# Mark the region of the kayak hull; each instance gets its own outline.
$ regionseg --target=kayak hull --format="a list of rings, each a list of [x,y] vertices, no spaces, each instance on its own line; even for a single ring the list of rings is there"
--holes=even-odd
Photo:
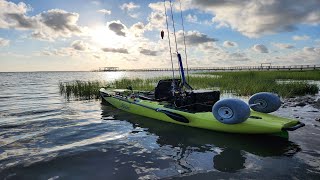
[[[119,109],[135,114],[159,120],[172,123],[193,127],[216,131],[232,133],[251,134],[281,134],[284,130],[282,129],[293,127],[300,123],[299,121],[280,117],[269,114],[251,111],[251,115],[245,122],[237,124],[226,124],[222,123],[215,119],[215,118],[211,112],[202,112],[194,113],[168,108],[164,105],[157,101],[143,100],[138,98],[132,97],[132,98],[124,96],[110,94],[108,90],[102,88],[100,90],[102,98],[107,102]]]

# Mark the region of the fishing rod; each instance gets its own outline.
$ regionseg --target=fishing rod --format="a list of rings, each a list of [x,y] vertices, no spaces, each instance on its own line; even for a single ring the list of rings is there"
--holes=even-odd
[[[185,57],[187,68],[187,78],[189,82],[189,73],[188,60],[187,53],[186,42],[185,33],[184,22],[183,17],[181,4],[181,0],[179,0],[180,8],[181,21],[182,25],[183,33],[184,47]]]
[[[171,42],[169,32],[170,34],[169,28],[167,14],[167,10],[165,2],[165,0],[164,0],[164,4],[165,14],[166,20],[167,34],[169,46],[170,55],[172,70],[172,77],[173,75],[172,79],[173,79],[172,85],[172,89],[174,90],[175,88],[175,83],[174,81],[175,77],[174,68],[172,55]],[[165,32],[161,31],[161,36],[163,40],[164,33]],[[172,90],[172,92],[174,96],[174,91],[173,92]]]
[[[173,29],[174,33],[173,32],[174,36],[176,52],[178,60],[178,63],[180,71],[180,76],[182,81],[180,87],[181,88],[185,87],[186,88],[192,90],[193,88],[188,84],[186,79],[185,76],[181,55],[178,51],[178,46],[176,32],[175,23],[174,19],[173,14],[172,0],[169,0],[170,4],[170,8],[172,24]],[[185,38],[184,30],[184,26],[183,28],[183,34],[185,40]],[[169,32],[168,24],[167,22],[167,29]],[[167,15],[166,13],[166,17],[167,19]],[[170,45],[170,49],[171,51],[171,47]],[[165,0],[164,0],[164,4],[165,2]],[[186,46],[185,49],[186,51]],[[185,41],[184,39],[184,43]],[[166,12],[166,9],[165,10]]]

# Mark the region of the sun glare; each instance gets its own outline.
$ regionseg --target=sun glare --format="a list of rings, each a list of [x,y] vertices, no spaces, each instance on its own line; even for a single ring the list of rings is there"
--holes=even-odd
[[[107,27],[103,26],[94,27],[90,34],[91,37],[93,42],[96,43],[97,46],[102,47],[119,48],[125,46],[128,42],[129,41],[128,38],[121,36],[116,35],[113,31],[110,31]]]

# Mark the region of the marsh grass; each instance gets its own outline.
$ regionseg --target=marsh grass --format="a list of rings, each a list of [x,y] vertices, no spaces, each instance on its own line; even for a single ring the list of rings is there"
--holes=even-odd
[[[319,92],[318,85],[310,84],[304,80],[320,80],[320,71],[293,71],[295,72],[282,71],[254,72],[250,71],[248,72],[225,72],[203,73],[204,75],[200,75],[190,76],[189,83],[194,89],[218,89],[224,92],[231,92],[241,96],[246,96],[254,94],[258,92],[273,92],[278,94],[283,97],[287,97],[300,96],[308,94],[315,94]],[[100,81],[76,81],[64,83],[60,83],[59,86],[61,95],[64,95],[68,100],[71,98],[82,100],[99,99],[99,90],[101,87],[105,87],[121,89],[125,89],[129,86],[132,86],[134,90],[143,90],[148,91],[153,90],[157,83],[161,79],[171,78],[169,77],[157,77],[159,78],[141,79],[138,78],[132,79],[125,78],[108,83]],[[287,83],[280,83],[276,81],[283,78]],[[289,81],[294,80],[296,81]]]
[[[120,89],[125,89],[129,86],[132,86],[134,90],[143,90],[148,91],[153,90],[157,83],[159,79],[163,79],[161,78],[155,78],[145,79],[137,78],[133,79],[123,78],[124,79],[117,80],[108,84],[110,87]]]
[[[221,76],[230,76],[232,77],[237,76],[255,78],[269,79],[273,79],[300,80],[320,80],[320,70],[310,70],[308,71],[254,71],[226,72],[209,72],[197,73],[200,74],[214,75]]]
[[[310,94],[315,94],[319,92],[319,89],[317,85],[308,83],[307,80],[320,80],[320,71],[247,71],[245,72],[215,72],[203,73],[207,75],[212,75],[215,77],[222,77],[220,78],[214,78],[217,82],[216,86],[220,87],[222,91],[223,90],[230,90],[234,92],[239,95],[251,95],[258,92],[274,92],[284,97],[299,96]],[[276,82],[279,80],[286,80],[286,83],[282,83]],[[209,80],[210,78],[205,80]]]
[[[129,87],[127,86],[131,86],[136,90],[140,90],[149,91],[153,90],[158,80],[157,78],[149,79],[140,79],[138,78],[134,79],[122,78],[124,79],[117,80],[113,82],[107,83],[103,81],[80,81],[78,80],[70,82],[60,82],[59,85],[60,94],[66,98],[68,100],[72,99],[79,100],[84,100],[99,99],[100,95],[99,94],[99,89],[103,87],[106,88],[110,88],[125,89]]]
[[[105,84],[104,82],[96,81],[78,81],[77,79],[77,81],[62,83],[61,81],[59,84],[60,94],[65,96],[66,99],[69,100],[72,98],[79,100],[83,100],[98,99],[99,97],[99,90],[101,86],[102,88]]]

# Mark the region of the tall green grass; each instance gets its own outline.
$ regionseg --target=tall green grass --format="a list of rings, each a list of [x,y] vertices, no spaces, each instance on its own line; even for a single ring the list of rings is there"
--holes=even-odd
[[[79,100],[83,100],[98,99],[99,97],[99,89],[105,85],[105,83],[98,81],[81,81],[77,80],[77,81],[62,83],[61,81],[59,84],[60,94],[65,96],[66,99],[69,100],[72,98]]]
[[[155,78],[143,79],[137,78],[133,79],[123,78],[124,79],[117,80],[108,84],[110,87],[120,89],[125,89],[129,86],[131,86],[136,90],[144,90],[148,91],[153,90],[160,78]]]
[[[224,72],[204,73],[204,75],[192,75],[189,79],[189,84],[195,89],[217,89],[223,92],[231,92],[241,96],[245,96],[254,94],[258,92],[273,92],[278,94],[283,97],[287,97],[300,96],[308,94],[315,94],[319,92],[319,87],[314,84],[309,84],[306,80],[320,80],[320,71],[296,71],[292,72],[286,71],[271,71],[267,72]],[[159,78],[141,79],[138,78],[132,79],[125,78],[108,83],[100,81],[76,81],[64,83],[60,83],[59,86],[61,95],[64,95],[68,99],[73,98],[81,100],[99,99],[99,88],[104,87],[122,89],[132,86],[134,90],[144,90],[148,91],[153,90],[157,83],[160,79],[171,78],[169,77],[157,77]],[[283,83],[276,82],[280,79],[289,80]],[[298,81],[289,81],[291,80],[300,80]]]
[[[202,76],[194,77],[190,78],[190,84],[196,87],[201,88],[219,87],[223,91],[231,91],[239,95],[251,95],[258,92],[272,92],[277,93],[283,97],[298,96],[309,94],[316,94],[319,90],[318,86],[313,84],[309,84],[306,80],[320,80],[320,71],[292,72],[286,72],[288,71],[280,72],[271,71],[265,72],[258,72],[248,71],[246,72],[226,72],[204,73],[204,74],[213,76]],[[290,80],[283,83],[279,83],[278,80],[281,79]],[[299,80],[297,81],[289,81],[291,80]]]
[[[226,76],[237,76],[254,78],[273,79],[300,80],[320,80],[320,70],[311,70],[307,71],[254,71],[226,72],[207,72],[199,73],[197,74],[202,74]]]

